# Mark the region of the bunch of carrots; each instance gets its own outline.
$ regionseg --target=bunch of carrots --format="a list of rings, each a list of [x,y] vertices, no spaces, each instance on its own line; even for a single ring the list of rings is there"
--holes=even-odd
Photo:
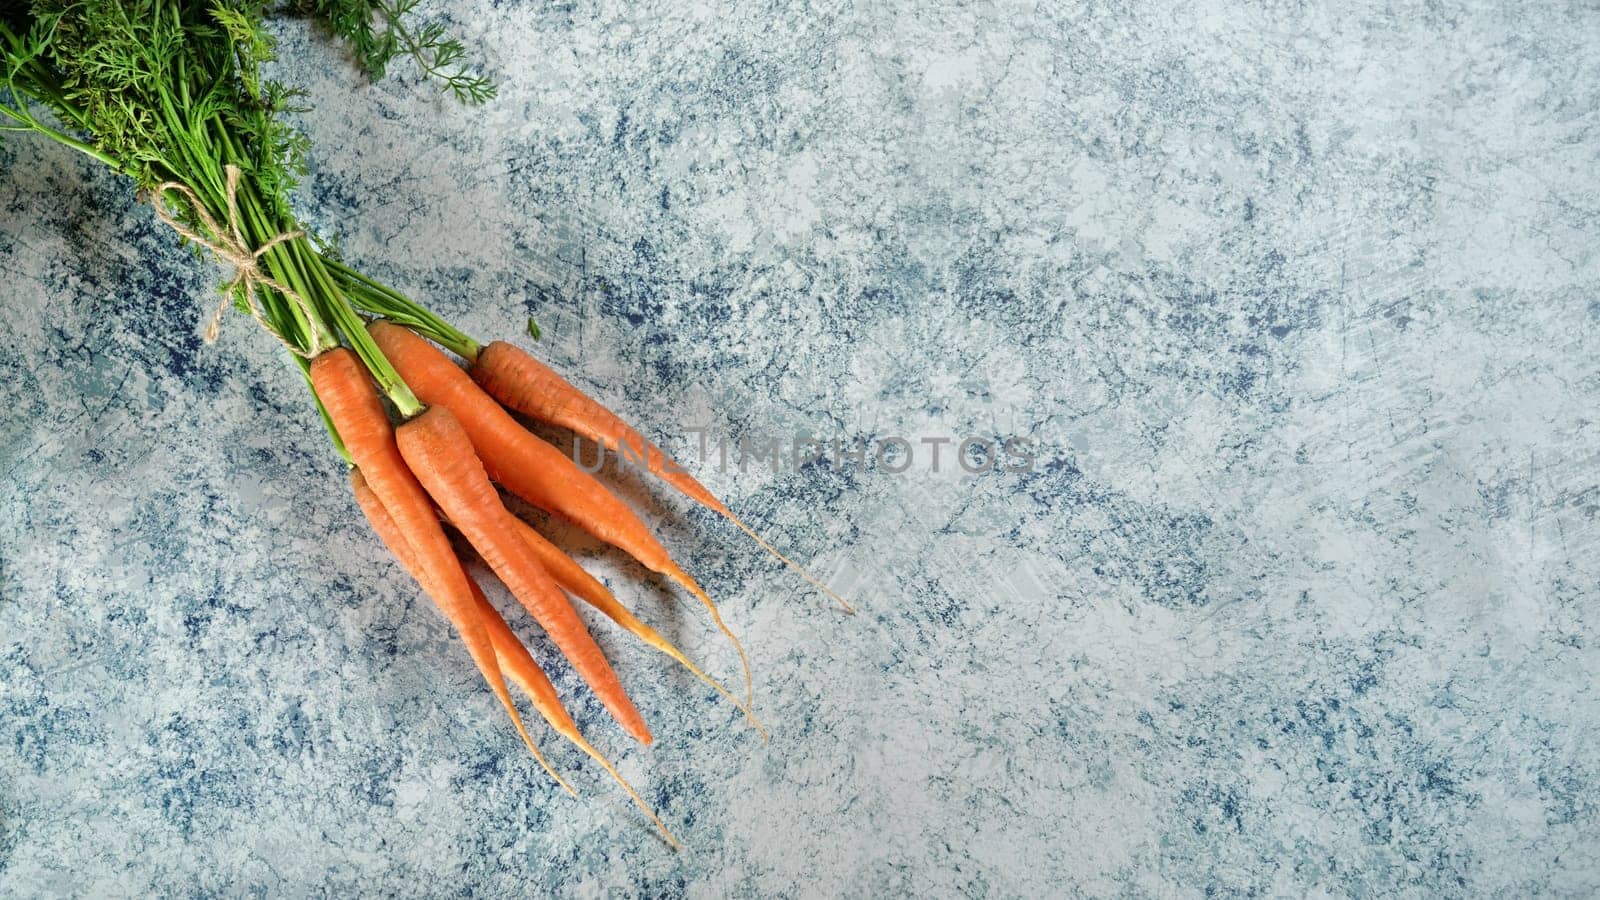
[[[552,728],[601,764],[676,846],[669,831],[604,756],[582,736],[542,670],[465,571],[444,529],[445,523],[460,533],[544,630],[616,720],[631,735],[648,745],[651,732],[565,594],[588,603],[649,645],[677,661],[737,706],[765,739],[766,732],[752,711],[753,693],[748,658],[711,598],[672,558],[629,507],[565,455],[521,426],[506,407],[615,448],[626,447],[671,485],[749,531],[736,515],[624,421],[516,346],[497,341],[469,355],[470,375],[431,343],[400,324],[377,319],[366,330],[422,403],[400,414],[403,423],[394,426],[365,367],[351,350],[341,347],[321,353],[309,362],[310,382],[348,458],[354,495],[380,538],[458,630],[479,669],[536,757],[558,783],[571,790],[547,763],[526,730],[508,690],[507,678],[525,693]],[[495,482],[535,506],[563,517],[685,588],[701,602],[738,652],[744,667],[746,696],[742,702],[623,605],[575,561],[506,508],[494,486]]]
[[[626,504],[567,456],[523,427],[512,412],[565,429],[638,459],[674,489],[723,516],[813,584],[846,603],[769,545],[711,493],[623,420],[521,349],[501,341],[481,345],[425,307],[346,263],[300,228],[288,198],[303,164],[305,140],[281,121],[295,90],[262,78],[261,66],[272,59],[272,39],[262,27],[265,5],[245,0],[35,0],[0,9],[0,52],[4,62],[3,130],[40,135],[84,153],[132,180],[175,232],[235,269],[207,338],[229,305],[247,313],[287,348],[308,382],[335,446],[348,463],[353,495],[379,537],[452,624],[522,739],[555,781],[572,792],[539,751],[509,690],[516,684],[552,728],[598,762],[677,847],[664,823],[581,732],[534,658],[467,573],[446,529],[459,533],[536,621],[625,732],[648,745],[652,733],[568,597],[580,599],[726,696],[766,738],[753,710],[753,680],[745,651],[711,599]],[[737,698],[630,610],[573,559],[508,510],[496,486],[575,524],[693,594],[737,651],[743,668],[744,695]],[[350,43],[375,76],[392,57],[404,52],[469,103],[493,97],[488,81],[459,69],[460,48],[433,26],[408,32],[398,18],[410,5],[388,6],[378,0],[315,0],[304,7]]]

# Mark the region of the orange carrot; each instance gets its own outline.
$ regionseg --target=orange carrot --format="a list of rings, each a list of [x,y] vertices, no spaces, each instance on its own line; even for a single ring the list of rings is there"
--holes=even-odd
[[[797,572],[802,578],[836,600],[849,613],[855,609],[837,593],[765,541],[704,486],[618,416],[520,348],[502,341],[494,341],[483,347],[471,366],[472,377],[485,391],[505,406],[538,420],[561,426],[622,454],[624,446],[637,458],[643,458],[649,470],[691,499],[722,515],[770,554]]]
[[[466,431],[489,476],[534,505],[570,519],[591,534],[625,551],[644,566],[677,582],[700,600],[739,654],[747,685],[747,705],[753,705],[753,681],[746,652],[707,593],[679,567],[634,513],[601,484],[553,446],[531,434],[477,386],[465,372],[434,346],[402,326],[380,321],[369,326],[370,333],[391,363],[423,402],[450,410]]]
[[[572,718],[561,703],[548,677],[475,583],[469,578],[479,615],[494,646],[499,665],[530,699],[552,728],[601,764],[616,780],[633,801],[650,817],[674,848],[678,848],[678,842],[657,815],[605,757],[583,738]],[[417,581],[426,585],[427,574],[417,567],[408,544],[357,468],[351,470],[351,483],[359,504],[383,542]],[[540,755],[539,760],[554,779],[571,793],[575,794]]]
[[[620,452],[623,446],[643,455],[650,470],[684,494],[718,513],[731,517],[731,512],[711,492],[607,408],[585,394],[553,370],[518,347],[503,341],[494,341],[482,347],[471,367],[472,378],[488,393],[505,406],[542,421],[561,426]]]
[[[442,510],[459,529],[520,602],[532,613],[577,671],[625,729],[647,745],[653,738],[602,652],[556,583],[531,553],[515,528],[515,517],[506,510],[480,462],[465,431],[447,407],[434,406],[397,429],[396,436],[402,457]]]
[[[766,730],[750,709],[733,696],[718,682],[706,674],[675,646],[621,603],[603,584],[563,551],[519,518],[515,522],[528,546],[560,586],[570,594],[588,603],[648,645],[676,661],[739,708],[765,741],[768,737]]]
[[[601,765],[617,782],[637,806],[650,817],[674,849],[679,849],[680,845],[658,816],[605,756],[600,753],[579,732],[576,725],[561,705],[546,675],[498,613],[484,600],[483,618],[499,653],[502,666],[508,674],[542,711],[547,708],[560,711],[558,717],[546,716],[553,728]]]
[[[418,565],[409,543],[367,482],[359,469],[352,468],[350,472],[351,486],[357,502],[380,540],[408,573],[431,595],[433,575]],[[506,654],[500,646],[501,642],[482,611],[487,602],[478,586],[468,577],[474,600],[476,614],[483,625],[494,647],[499,667],[503,672],[507,669]],[[541,701],[553,701],[559,716],[571,720],[554,696],[553,688],[548,697],[530,695],[534,700],[536,708],[554,725],[553,714]],[[559,776],[535,747],[534,756],[555,781],[575,797],[576,793],[566,781]],[[465,630],[460,623],[453,623],[460,630]],[[490,607],[489,612],[498,616]],[[516,680],[514,672],[511,677]]]
[[[418,568],[431,576],[423,586],[460,633],[479,670],[506,709],[525,744],[543,761],[520,717],[499,668],[492,644],[477,616],[468,580],[434,514],[433,507],[399,453],[394,434],[369,375],[353,352],[343,347],[320,354],[309,366],[311,383],[348,453],[393,520],[397,534],[403,537]]]

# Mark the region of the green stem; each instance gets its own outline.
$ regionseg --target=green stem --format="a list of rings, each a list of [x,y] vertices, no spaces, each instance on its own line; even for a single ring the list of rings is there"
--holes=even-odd
[[[340,344],[335,332],[342,333],[382,390],[403,417],[410,418],[422,412],[424,407],[368,334],[365,323],[347,301],[306,239],[302,237],[276,245],[263,256],[274,275],[306,300],[310,310],[300,310],[298,304],[288,304],[296,317],[305,320],[307,311],[312,314],[308,327],[317,329],[318,343],[331,347]],[[282,233],[295,229],[293,224],[277,223],[261,202],[253,184],[247,181],[242,184],[236,200],[253,233],[249,237],[252,246],[260,246]],[[239,157],[230,135],[219,123],[218,130],[230,161]]]
[[[290,335],[284,325],[292,323],[296,331],[307,339],[299,342],[301,351],[309,352],[313,346],[331,348],[339,345],[338,335],[319,311],[315,293],[309,290],[310,282],[299,269],[294,256],[286,251],[286,244],[279,244],[260,257],[272,276],[305,300],[305,308],[284,296],[282,304],[262,300],[263,310],[273,309],[272,319],[287,339]],[[278,235],[249,183],[241,184],[236,201],[247,243],[253,246],[261,246]],[[258,294],[277,294],[269,287],[258,287]]]
[[[121,162],[88,143],[44,124],[28,109],[26,97],[33,93],[41,95],[36,98],[75,118],[80,126],[85,125],[87,117],[81,108],[67,101],[52,73],[42,65],[36,56],[24,55],[24,41],[8,27],[0,23],[0,41],[9,47],[12,68],[6,77],[6,90],[18,107],[0,104],[0,113],[30,130],[58,143],[81,152],[106,165],[119,174],[124,172]],[[25,67],[31,80],[32,92],[19,89],[16,84],[16,75]]]
[[[270,269],[277,273],[276,277],[306,301],[306,308],[284,297],[289,312],[316,340],[307,342],[302,349],[309,353],[313,344],[322,352],[339,346],[339,337],[336,330],[328,320],[325,313],[319,310],[315,292],[310,287],[310,281],[298,267],[294,256],[286,251],[286,245],[279,245],[262,256]],[[270,239],[257,237],[258,244]]]
[[[482,347],[479,343],[430,310],[394,289],[324,254],[321,259],[323,265],[343,282],[347,293],[357,305],[367,311],[389,318],[414,329],[469,361],[475,361]]]
[[[27,130],[35,132],[63,145],[81,152],[106,165],[115,172],[122,174],[123,170],[120,161],[87,143],[58,130],[45,125],[32,116],[0,103],[0,113],[19,123]]]
[[[311,281],[299,267],[296,255],[287,251],[291,241],[271,248],[262,258],[272,276],[304,299],[307,309],[285,297],[282,304],[263,303],[263,309],[273,309],[272,318],[281,332],[288,336],[282,323],[293,322],[299,332],[308,338],[299,344],[302,351],[309,351],[313,345],[324,348],[339,346],[338,335],[328,322],[328,318],[311,286]],[[293,227],[280,228],[249,179],[242,179],[235,200],[248,244],[259,247]],[[216,126],[223,152],[224,165],[240,163],[239,152],[226,129],[217,121]],[[222,175],[224,187],[220,205],[226,218],[226,176]],[[266,287],[263,292],[277,293]]]
[[[420,414],[425,408],[379,348],[366,329],[366,323],[346,299],[309,243],[301,239],[291,244],[301,257],[301,263],[319,284],[319,288],[328,299],[334,321],[344,333],[352,348],[361,359],[402,417],[408,419]]]

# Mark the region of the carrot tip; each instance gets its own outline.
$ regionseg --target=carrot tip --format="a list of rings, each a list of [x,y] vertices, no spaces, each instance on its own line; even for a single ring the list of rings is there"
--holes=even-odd
[[[678,566],[672,564],[666,574],[696,596],[709,611],[715,624],[728,639],[736,651],[740,659],[747,687],[746,707],[753,707],[753,677],[748,657],[742,643],[723,620],[716,605],[702,588]]]
[[[574,732],[565,736],[597,762],[608,772],[641,811],[651,819],[674,851],[678,851],[683,848],[665,824],[607,758],[603,755],[578,733]]]
[[[673,646],[668,644],[671,649],[665,652],[736,707],[761,737],[764,745],[770,742],[770,736],[766,728],[753,711],[750,705],[742,702],[731,694],[721,683],[709,676]]]
[[[571,785],[560,776],[542,754],[529,734],[515,708],[511,703],[508,694],[502,699],[506,702],[508,711],[519,734],[530,751],[549,776],[572,797],[576,798],[578,795]]]
[[[724,508],[724,513],[731,522],[759,545],[763,549],[795,571],[804,580],[836,601],[847,614],[854,615],[856,611],[855,607],[827,585],[808,573],[804,568],[777,550],[737,516]]]
[[[740,711],[755,730],[760,734],[764,744],[769,742],[770,738],[767,729],[754,713],[750,704],[741,701],[730,693],[726,687],[706,673],[674,645],[650,629],[644,638],[659,650],[676,661],[691,673],[735,706]]]

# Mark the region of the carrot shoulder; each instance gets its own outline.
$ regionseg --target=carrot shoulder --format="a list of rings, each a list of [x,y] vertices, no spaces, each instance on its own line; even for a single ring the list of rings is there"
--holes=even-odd
[[[596,642],[543,566],[532,556],[513,524],[516,520],[500,500],[462,427],[447,407],[434,406],[397,429],[397,442],[404,458],[433,499],[512,592],[534,617],[624,728],[644,743],[652,741],[649,731]]]

